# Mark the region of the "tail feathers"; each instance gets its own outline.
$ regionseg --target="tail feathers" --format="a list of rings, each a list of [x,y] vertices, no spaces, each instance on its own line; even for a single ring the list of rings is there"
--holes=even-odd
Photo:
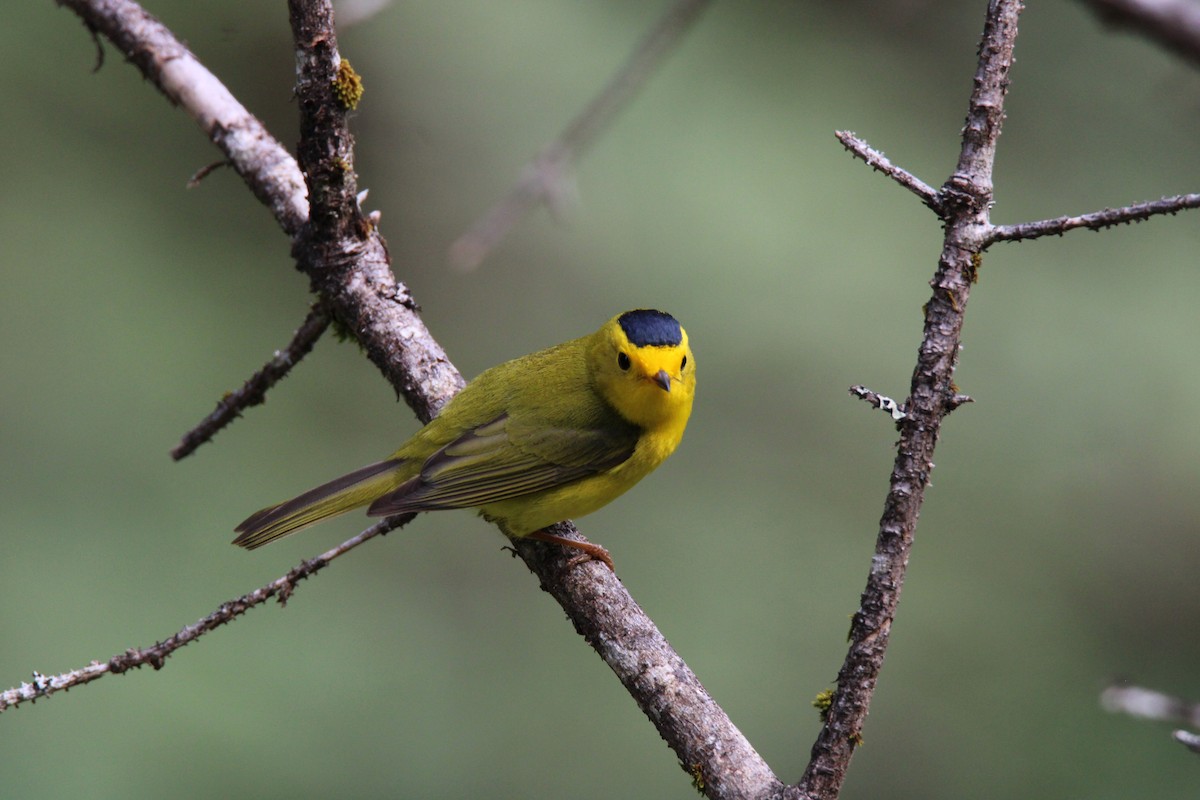
[[[253,514],[235,528],[239,535],[232,543],[251,550],[322,520],[370,503],[382,495],[396,488],[404,480],[399,475],[399,468],[403,460],[391,459],[361,468],[277,505],[265,508]]]

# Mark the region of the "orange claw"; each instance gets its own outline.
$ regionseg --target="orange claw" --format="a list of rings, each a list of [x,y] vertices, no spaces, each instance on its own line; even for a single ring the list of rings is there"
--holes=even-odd
[[[530,538],[545,542],[552,543],[580,551],[581,555],[574,558],[567,564],[569,569],[584,560],[595,560],[604,564],[615,574],[615,569],[610,555],[606,549],[594,543],[579,541],[552,534],[545,530],[538,530],[526,535]]]

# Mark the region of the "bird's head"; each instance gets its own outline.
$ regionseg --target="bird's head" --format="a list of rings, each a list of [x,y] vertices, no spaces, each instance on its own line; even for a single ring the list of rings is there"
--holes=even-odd
[[[626,312],[613,318],[594,335],[589,351],[590,368],[600,394],[627,420],[646,429],[665,425],[685,425],[691,410],[695,387],[695,366],[686,331],[670,314],[655,310],[640,309]]]

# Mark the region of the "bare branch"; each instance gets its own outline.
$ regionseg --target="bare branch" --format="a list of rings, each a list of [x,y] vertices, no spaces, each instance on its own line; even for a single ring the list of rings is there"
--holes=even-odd
[[[171,452],[171,457],[177,461],[189,455],[235,419],[246,409],[264,402],[267,391],[290,372],[292,368],[309,352],[330,323],[329,315],[319,304],[315,304],[284,351],[276,351],[272,359],[239,389],[222,397],[218,402],[216,409],[194,428],[186,433],[180,442]]]
[[[1121,224],[1129,224],[1146,220],[1157,215],[1173,215],[1184,210],[1200,208],[1200,194],[1183,194],[1139,203],[1115,209],[1105,209],[1101,211],[1075,216],[1066,216],[1034,222],[992,227],[986,236],[986,245],[1001,241],[1020,241],[1051,235],[1060,236],[1068,231],[1081,228],[1097,231]]]
[[[960,393],[956,393],[947,398],[946,404],[946,412],[948,413],[963,405],[975,402],[973,397]]]
[[[901,434],[867,584],[851,626],[849,651],[838,676],[837,685],[799,788],[812,797],[834,798],[839,794],[851,757],[862,737],[862,729],[882,665],[907,568],[915,527],[933,466],[933,456],[943,420],[958,394],[952,382],[960,347],[963,320],[982,245],[980,230],[986,230],[992,195],[992,173],[997,138],[1000,132],[1021,3],[1017,0],[992,0],[989,5],[957,168],[940,192],[945,230],[943,250],[932,283],[933,295],[925,307],[925,326],[904,419],[900,421]]]
[[[709,694],[691,670],[607,566],[593,561],[568,570],[572,557],[565,548],[544,546],[529,539],[513,540],[514,548],[538,577],[542,589],[552,595],[563,607],[575,628],[610,667],[673,751],[697,788],[710,798],[802,798],[796,787],[785,787]],[[553,527],[556,535],[576,536],[576,526],[568,522]]]
[[[883,153],[872,148],[862,139],[851,131],[838,131],[834,134],[847,150],[877,171],[882,173],[918,196],[924,204],[940,216],[942,212],[941,200],[936,190],[905,170],[893,164]]]
[[[1156,41],[1196,64],[1200,64],[1200,5],[1193,0],[1083,0],[1105,23],[1114,26],[1125,26],[1143,34]]]
[[[316,573],[335,559],[371,539],[407,524],[416,515],[407,514],[387,518],[322,554],[305,561],[281,577],[253,591],[221,604],[215,611],[164,640],[146,648],[131,648],[105,662],[92,662],[88,666],[53,676],[47,676],[34,672],[32,681],[0,693],[0,712],[98,679],[107,674],[119,674],[148,665],[157,670],[163,667],[167,658],[176,651],[207,633],[233,621],[251,609],[274,597],[284,606],[300,581]]]
[[[555,210],[569,191],[569,175],[575,162],[619,112],[624,109],[709,5],[711,0],[677,0],[635,48],[628,59],[603,89],[557,138],[543,149],[522,172],[522,176],[510,194],[490,209],[462,236],[451,245],[448,258],[455,267],[468,270],[476,268],[522,218],[543,202]]]

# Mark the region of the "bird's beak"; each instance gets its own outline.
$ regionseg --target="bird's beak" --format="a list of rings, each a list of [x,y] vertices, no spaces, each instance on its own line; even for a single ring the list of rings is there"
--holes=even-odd
[[[653,381],[665,391],[670,392],[671,386],[671,376],[664,370],[660,369],[652,378]]]

